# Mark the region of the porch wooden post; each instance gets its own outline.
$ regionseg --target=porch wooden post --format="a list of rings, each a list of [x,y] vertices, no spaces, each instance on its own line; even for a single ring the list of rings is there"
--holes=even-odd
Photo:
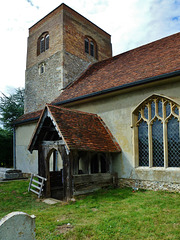
[[[72,197],[72,166],[72,161],[73,155],[72,157],[72,152],[68,152],[70,153],[68,155],[67,153],[64,145],[60,145],[59,147],[59,151],[60,151],[63,163],[63,185],[64,193],[64,197],[68,202]]]
[[[43,188],[44,194],[47,198],[48,197],[51,195],[50,190],[50,183],[49,174],[48,176],[49,171],[46,159],[47,158],[48,150],[49,148],[42,146],[44,145],[39,145],[38,154],[38,175],[46,178],[47,180],[46,182],[45,180],[44,190]]]

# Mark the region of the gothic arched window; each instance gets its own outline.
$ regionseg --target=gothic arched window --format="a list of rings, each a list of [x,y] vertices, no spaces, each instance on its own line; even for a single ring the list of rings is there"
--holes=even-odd
[[[134,121],[135,145],[135,164],[137,168],[137,166],[156,167],[180,167],[180,126],[179,122],[180,118],[180,106],[172,100],[162,96],[154,95],[147,99],[137,107],[133,113],[134,117]]]
[[[38,38],[37,47],[37,55],[42,54],[40,53],[44,52],[49,49],[49,34],[50,33],[46,32],[44,33]]]

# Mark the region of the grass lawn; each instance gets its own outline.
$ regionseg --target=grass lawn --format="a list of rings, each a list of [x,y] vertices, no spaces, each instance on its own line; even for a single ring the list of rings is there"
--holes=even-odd
[[[141,190],[133,193],[131,188],[121,189],[105,189],[90,195],[78,197],[76,201],[68,204],[64,203],[59,203],[55,205],[48,205],[37,199],[36,195],[27,192],[29,181],[17,181],[0,183],[0,218],[13,211],[22,211],[36,216],[36,239],[42,240],[57,239],[100,239],[104,240],[115,239],[137,239],[167,239],[171,240],[180,239],[180,193],[157,192]],[[66,226],[70,222],[70,227]]]

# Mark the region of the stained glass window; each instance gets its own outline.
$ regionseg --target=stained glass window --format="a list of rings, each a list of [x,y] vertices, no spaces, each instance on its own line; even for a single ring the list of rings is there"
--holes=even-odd
[[[148,141],[148,126],[146,122],[144,121],[139,124],[138,134],[139,142],[139,166],[148,166],[149,164],[149,158]]]
[[[153,151],[153,166],[156,167],[163,167],[164,165],[164,156],[163,139],[163,124],[157,119],[156,119],[153,124],[152,127],[152,133]]]
[[[171,111],[170,104],[168,102],[166,105],[166,117],[168,117],[170,115]]]
[[[180,167],[180,147],[179,124],[178,120],[176,118],[172,117],[168,122],[167,128],[168,142],[168,167]]]
[[[158,101],[158,113],[160,117],[163,117],[162,108],[162,101]]]
[[[179,109],[176,107],[175,106],[174,112],[178,115],[179,115]]]
[[[151,118],[154,118],[155,114],[155,105],[154,100],[151,104]]]
[[[148,118],[148,109],[149,108],[145,107],[144,112],[144,116],[147,120]]]
[[[179,110],[179,106],[172,102],[168,99],[160,97],[149,100],[152,102],[144,107],[137,109],[139,114],[138,117],[138,121],[140,120],[140,123],[138,122],[138,128],[139,160],[139,166],[149,166],[150,161],[150,166],[157,167],[180,167],[180,129],[179,122],[177,117],[180,113]],[[149,147],[152,141],[152,151],[149,152]],[[167,131],[164,135],[163,129],[165,130],[167,129]],[[144,111],[144,113],[141,117],[141,111]],[[149,116],[148,112],[151,112],[151,116]],[[167,102],[164,106],[163,102]],[[152,128],[152,132],[150,129],[147,128]],[[168,153],[168,156],[164,155]],[[168,149],[164,148],[168,147]],[[166,127],[167,123],[167,128]]]

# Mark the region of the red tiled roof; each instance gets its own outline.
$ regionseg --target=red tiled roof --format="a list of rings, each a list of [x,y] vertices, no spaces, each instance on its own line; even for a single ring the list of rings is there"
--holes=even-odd
[[[65,141],[69,149],[75,149],[85,151],[111,152],[119,152],[121,151],[120,147],[103,121],[98,115],[69,109],[64,108],[50,105],[46,105],[47,110],[49,111],[57,125],[60,133]],[[40,123],[42,118],[45,111],[44,110],[38,123]],[[35,129],[37,130],[40,125]],[[34,138],[33,136],[32,142]],[[32,141],[30,145],[31,147]]]
[[[124,53],[103,61],[95,63],[90,67],[87,70],[80,78],[65,89],[60,96],[53,101],[52,104],[90,94],[115,87],[120,86],[131,83],[168,73],[174,72],[180,69],[180,33],[178,33],[159,40]]]
[[[42,110],[38,110],[40,111],[32,112],[28,113],[21,116],[16,120],[12,123],[16,125],[21,123],[21,124],[26,122],[27,121],[31,121],[39,119],[40,116],[42,112]]]

